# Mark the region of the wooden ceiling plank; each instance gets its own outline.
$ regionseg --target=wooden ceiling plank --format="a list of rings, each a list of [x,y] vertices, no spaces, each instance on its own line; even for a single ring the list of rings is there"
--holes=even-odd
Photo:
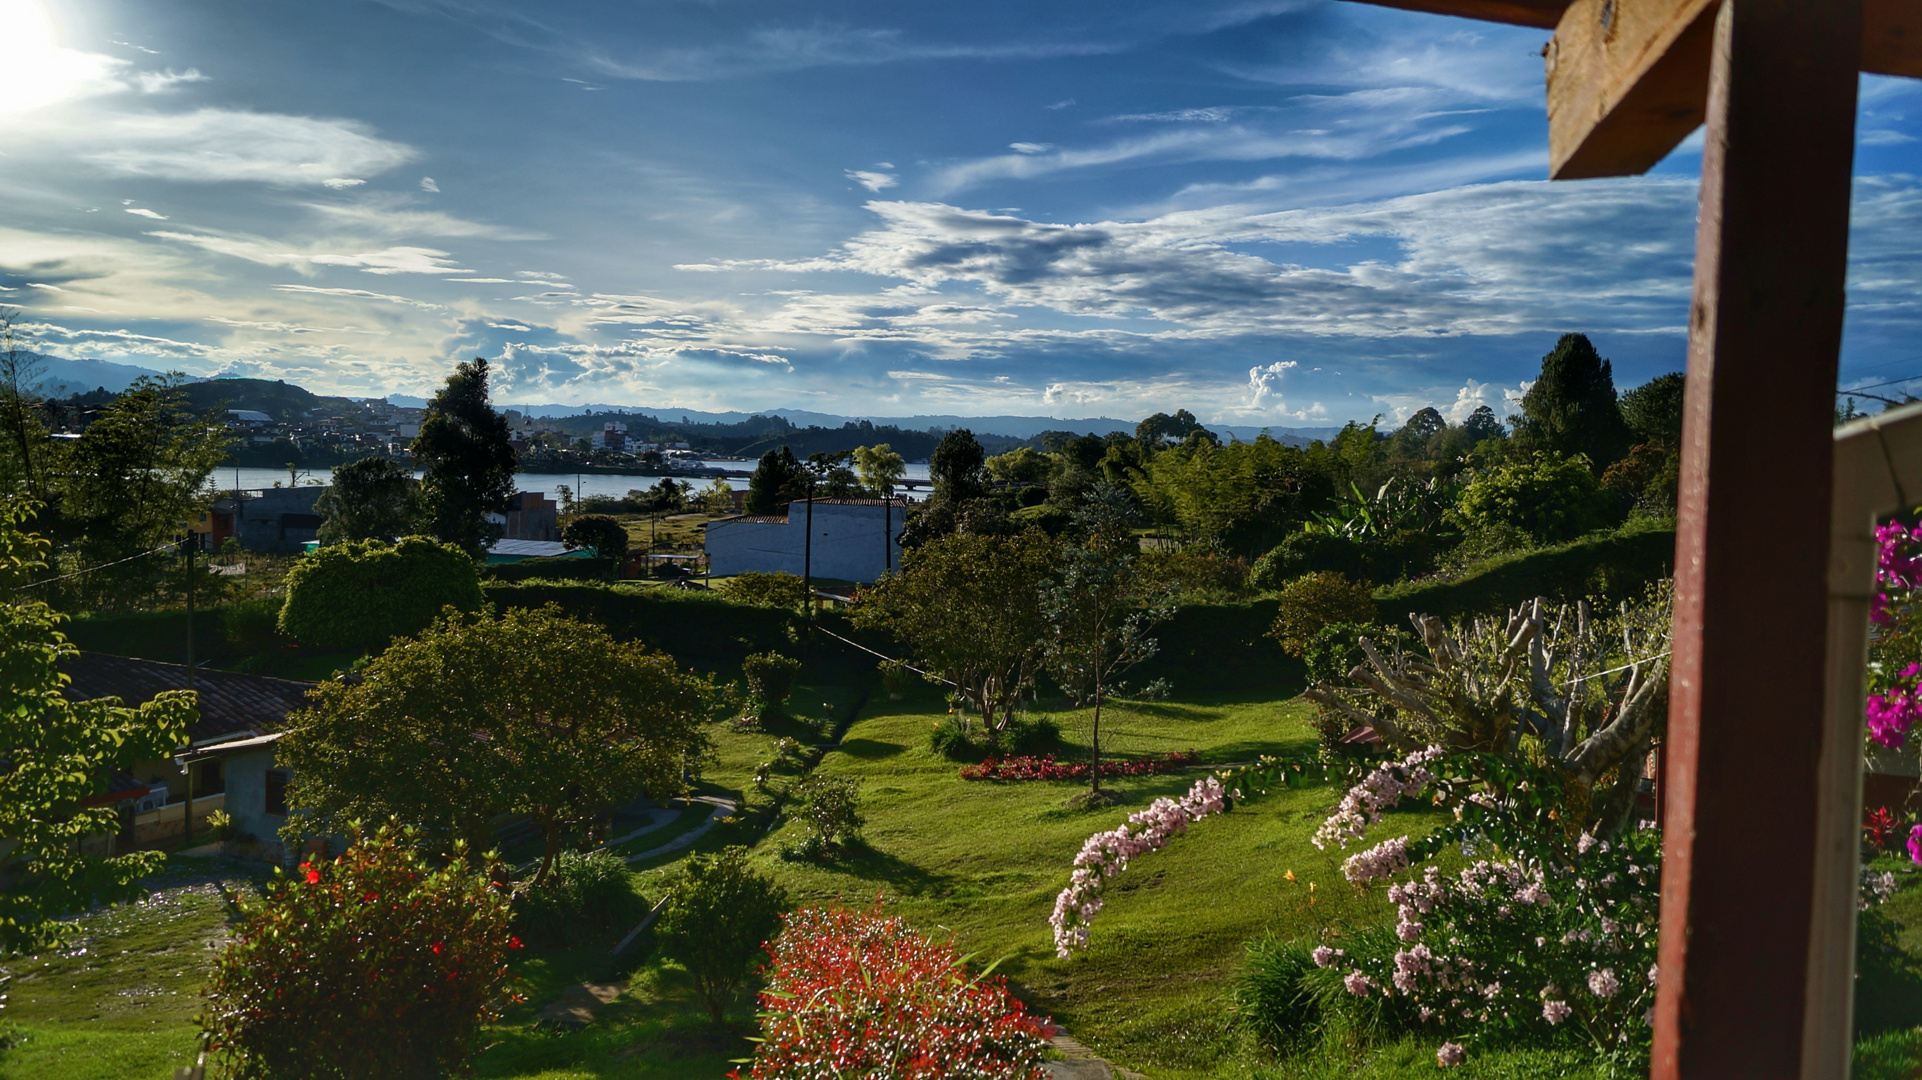
[[[1922,0],[1863,0],[1864,37],[1862,55],[1862,70],[1873,74],[1922,78]]]
[[[1547,77],[1551,178],[1570,179],[1643,174],[1704,121],[1716,0],[1576,0],[1568,8],[1544,54]]]
[[[1484,21],[1549,29],[1555,28],[1563,12],[1569,6],[1569,0],[1359,0],[1374,5],[1433,14],[1447,15]]]

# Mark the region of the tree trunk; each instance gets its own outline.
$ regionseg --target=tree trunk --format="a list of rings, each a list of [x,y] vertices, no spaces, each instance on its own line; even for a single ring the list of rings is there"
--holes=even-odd
[[[536,875],[530,884],[530,888],[538,888],[544,884],[556,861],[561,845],[561,827],[554,823],[543,823],[543,838],[544,844],[543,861]]]
[[[1103,701],[1103,687],[1098,676],[1095,686],[1091,744],[1091,793],[1099,794],[1100,790],[1100,750],[1099,745],[1101,712]]]

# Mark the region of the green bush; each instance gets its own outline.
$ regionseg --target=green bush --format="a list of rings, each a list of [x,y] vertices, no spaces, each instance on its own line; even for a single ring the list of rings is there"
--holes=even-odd
[[[1265,937],[1247,944],[1247,968],[1233,991],[1236,1012],[1243,1026],[1267,1049],[1283,1058],[1350,1049],[1378,1038],[1389,1018],[1390,1008],[1382,995],[1360,997],[1347,993],[1341,983],[1342,969],[1316,967],[1310,943]],[[1356,941],[1376,945],[1393,939],[1385,929],[1371,927],[1352,936]]]
[[[805,607],[807,599],[804,579],[796,575],[779,572],[746,571],[716,584],[716,588],[728,599],[738,603],[759,605],[797,611]]]
[[[1001,732],[996,733],[995,742],[1002,754],[1021,756],[1036,756],[1059,751],[1062,747],[1060,726],[1052,719],[1044,716],[1031,717],[1017,717]]]
[[[524,559],[517,562],[486,565],[481,569],[487,578],[498,581],[531,581],[538,580],[600,582],[611,582],[617,579],[620,565],[614,558],[569,556]]]
[[[950,714],[935,722],[930,733],[929,750],[942,757],[957,761],[978,761],[983,755],[982,749],[960,717]]]
[[[660,923],[659,935],[665,955],[685,966],[713,1021],[720,1024],[725,1009],[762,954],[762,945],[773,937],[788,906],[788,896],[772,878],[748,867],[746,847],[728,847],[717,855],[696,854],[690,857]]]
[[[592,549],[597,557],[617,561],[627,554],[629,547],[627,528],[613,517],[601,514],[581,514],[573,517],[562,529],[561,540],[571,547]]]
[[[791,696],[795,678],[802,666],[798,660],[771,651],[766,653],[749,655],[744,660],[742,666],[750,697],[759,706],[778,710]]]
[[[1586,457],[1537,453],[1529,460],[1511,462],[1496,466],[1463,488],[1454,512],[1469,530],[1478,530],[1501,524],[1512,525],[1545,544],[1562,542],[1620,522],[1613,499],[1596,480]]]
[[[670,651],[679,661],[702,671],[737,667],[748,654],[778,648],[788,643],[787,629],[798,619],[794,614],[768,607],[733,602],[718,592],[624,585],[530,581],[485,583],[483,589],[488,599],[502,610],[558,605],[570,617],[603,625],[619,640],[638,640],[657,650]]]
[[[375,540],[324,547],[300,560],[287,575],[287,597],[279,617],[280,631],[304,644],[337,649],[379,649],[395,638],[425,629],[447,605],[468,613],[486,607],[474,561],[456,546],[421,537],[408,537],[393,545]]]
[[[269,597],[255,597],[228,604],[217,609],[223,634],[229,644],[256,649],[280,639],[279,616],[285,601]]]
[[[1145,551],[1140,555],[1137,566],[1143,581],[1153,587],[1158,587],[1181,599],[1198,600],[1234,601],[1245,594],[1250,571],[1248,560],[1201,549],[1183,548]]]
[[[878,670],[885,690],[891,700],[899,700],[916,676],[903,661],[891,660],[878,664]]]
[[[1270,634],[1288,655],[1302,658],[1311,640],[1326,626],[1335,623],[1367,622],[1375,616],[1376,608],[1371,592],[1365,584],[1352,581],[1337,572],[1323,571],[1304,575],[1287,583],[1277,594],[1278,610]]]
[[[1350,537],[1321,533],[1298,532],[1292,535],[1256,560],[1248,574],[1247,587],[1257,592],[1274,592],[1290,581],[1305,574],[1331,571],[1356,580],[1364,576],[1365,550],[1360,542]]]
[[[854,781],[845,777],[814,775],[800,785],[796,792],[802,803],[800,819],[805,822],[823,854],[831,857],[851,853],[862,844],[860,832],[866,821],[858,810],[858,795]]]
[[[640,919],[647,908],[646,900],[636,892],[625,861],[607,850],[584,853],[569,851],[559,854],[546,882],[517,896],[514,903],[514,928],[529,940],[552,944],[574,944],[604,932],[626,929]]]
[[[294,876],[278,878],[259,901],[245,902],[235,936],[215,961],[202,1023],[229,1065],[223,1075],[250,1080],[296,1077],[330,1080],[407,1080],[463,1073],[476,1055],[484,1025],[496,1018],[511,947],[509,902],[457,852],[451,861],[431,864],[420,855],[411,832],[390,825],[354,843],[342,857],[326,863],[303,863]]]
[[[1378,618],[1392,625],[1403,625],[1410,612],[1446,617],[1504,613],[1539,596],[1560,602],[1591,598],[1613,601],[1639,596],[1648,585],[1672,574],[1675,534],[1671,528],[1629,529],[1588,537],[1570,543],[1484,560],[1456,580],[1405,583],[1376,591]]]

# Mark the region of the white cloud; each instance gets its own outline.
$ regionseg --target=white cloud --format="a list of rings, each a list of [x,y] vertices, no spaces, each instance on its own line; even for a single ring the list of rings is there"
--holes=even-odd
[[[387,275],[404,273],[423,274],[461,274],[471,272],[450,263],[448,252],[436,249],[404,246],[387,248],[380,251],[355,254],[326,254],[306,256],[307,261],[317,264],[356,267],[368,273]]]
[[[290,284],[279,284],[271,287],[277,291],[354,299],[370,299],[430,310],[441,310],[442,306],[405,297],[358,289],[321,287]]]
[[[424,191],[432,193],[439,193],[441,189],[433,177],[422,177],[419,182],[419,187]]]
[[[1053,144],[1030,142],[1014,142],[1009,144],[1009,148],[1021,154],[1036,154],[1045,152],[1053,148]]]
[[[160,214],[150,209],[129,207],[124,210],[125,213],[144,217],[154,220],[169,220],[169,216]]]
[[[881,172],[856,170],[848,170],[845,175],[871,192],[878,192],[886,188],[896,186],[897,178],[893,175]]]
[[[1876,147],[1898,145],[1910,142],[1916,141],[1915,137],[1890,129],[1864,130],[1859,136],[1860,145]]]
[[[1226,123],[1235,110],[1218,107],[1192,108],[1152,113],[1126,114],[1113,117],[1116,122]]]
[[[1264,410],[1268,408],[1286,408],[1278,390],[1284,373],[1298,366],[1297,361],[1277,361],[1264,366],[1250,367],[1248,374],[1250,396],[1247,407],[1252,410]]]
[[[152,94],[164,92],[181,84],[208,81],[208,77],[196,69],[191,68],[183,72],[176,72],[170,69],[163,72],[141,72],[134,75],[135,84],[143,93]]]
[[[324,187],[335,190],[342,190],[360,186],[366,183],[365,179],[334,177],[325,179],[320,182]]]
[[[377,137],[359,122],[220,109],[201,109],[177,114],[96,110],[78,124],[49,115],[36,116],[31,124],[14,124],[16,140],[9,152],[23,158],[41,156],[85,162],[112,174],[195,182],[251,181],[278,186],[321,186],[353,174],[377,175],[416,157],[412,148]]]

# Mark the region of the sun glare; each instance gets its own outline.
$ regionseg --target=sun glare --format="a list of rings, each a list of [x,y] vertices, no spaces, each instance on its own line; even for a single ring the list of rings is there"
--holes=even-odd
[[[78,51],[62,46],[58,26],[48,5],[41,0],[0,0],[0,115],[24,113],[106,87],[113,70],[122,63],[110,57]]]

